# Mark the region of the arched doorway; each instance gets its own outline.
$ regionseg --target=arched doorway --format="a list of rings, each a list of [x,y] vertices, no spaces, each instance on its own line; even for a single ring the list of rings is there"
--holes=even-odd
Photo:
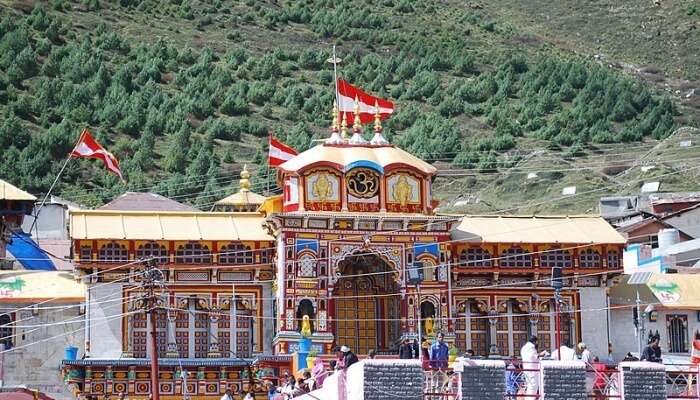
[[[339,263],[338,269],[340,277],[335,286],[333,293],[335,317],[335,340],[338,345],[346,345],[359,354],[366,354],[373,349],[379,351],[392,351],[396,349],[401,335],[400,318],[400,302],[398,286],[395,280],[394,270],[378,255],[351,255]]]

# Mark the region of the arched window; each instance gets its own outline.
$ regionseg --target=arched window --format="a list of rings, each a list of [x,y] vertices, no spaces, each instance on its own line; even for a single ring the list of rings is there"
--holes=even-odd
[[[88,245],[84,245],[80,247],[80,253],[79,257],[80,261],[88,261],[88,262],[92,260],[92,247]]]
[[[211,253],[208,246],[195,242],[182,245],[179,246],[176,252],[176,262],[184,264],[202,264],[211,263]]]
[[[156,242],[149,242],[140,245],[136,251],[136,257],[139,259],[148,259],[153,257],[157,257],[159,261],[165,261],[168,256],[168,251],[164,245],[159,244]]]
[[[297,330],[301,331],[303,318],[306,314],[308,316],[311,324],[311,329],[314,333],[314,326],[315,312],[314,307],[312,303],[309,299],[304,299],[299,302],[297,309],[296,316],[298,323]]]
[[[532,267],[532,256],[523,249],[519,247],[512,247],[507,249],[502,252],[501,257],[500,265],[503,267]]]
[[[300,277],[316,277],[316,271],[317,263],[315,257],[309,254],[304,254],[299,258],[298,263],[298,273]]]
[[[540,254],[541,267],[552,268],[558,267],[561,268],[570,268],[572,265],[572,258],[570,252],[566,250],[556,249],[558,250],[545,251]]]
[[[579,255],[580,266],[583,268],[601,268],[601,260],[600,253],[593,249],[584,249]]]
[[[12,348],[13,344],[12,338],[13,336],[12,317],[8,314],[2,314],[0,317],[0,344],[4,344],[6,350]]]
[[[619,254],[617,251],[613,250],[609,250],[607,253],[607,260],[608,268],[617,269],[620,267],[620,261]]]
[[[253,252],[250,247],[240,243],[230,243],[220,249],[219,264],[226,264],[239,265],[246,264],[253,264],[254,262]]]
[[[688,351],[686,343],[688,342],[687,315],[667,315],[667,326],[670,346],[669,347],[669,352],[674,353],[684,353]]]
[[[460,266],[471,267],[491,267],[492,265],[491,256],[490,252],[479,247],[473,247],[462,251],[460,254]]]
[[[100,249],[98,253],[98,260],[102,262],[124,262],[128,261],[128,249],[123,245],[115,242],[111,242],[103,245]]]

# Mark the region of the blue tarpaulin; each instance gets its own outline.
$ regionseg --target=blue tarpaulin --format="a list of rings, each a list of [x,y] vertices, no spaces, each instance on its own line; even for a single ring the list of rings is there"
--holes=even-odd
[[[44,250],[41,249],[38,244],[31,239],[30,235],[21,232],[19,233],[12,233],[11,238],[11,243],[7,245],[7,249],[25,269],[32,270],[56,270],[55,266]]]

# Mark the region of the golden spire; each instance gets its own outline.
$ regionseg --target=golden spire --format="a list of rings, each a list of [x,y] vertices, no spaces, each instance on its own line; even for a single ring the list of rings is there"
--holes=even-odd
[[[362,131],[362,127],[360,119],[360,109],[359,100],[357,96],[355,98],[354,112],[354,116],[353,131],[357,133]]]
[[[378,104],[378,103],[375,99],[375,117],[374,126],[375,132],[381,132],[382,130],[380,110]]]
[[[377,101],[375,99],[375,118],[374,127],[375,133],[373,137],[370,141],[370,144],[375,145],[385,145],[389,144],[382,134],[383,129],[381,123],[381,118],[380,109]]]
[[[333,132],[337,132],[339,128],[338,123],[339,123],[338,118],[338,108],[336,103],[334,101],[334,103],[332,111],[332,118],[331,131]]]
[[[242,169],[241,174],[240,173],[241,178],[239,182],[239,191],[241,192],[245,192],[249,191],[251,185],[249,179],[251,175],[247,169],[247,164],[244,164],[243,171]]]
[[[341,129],[341,136],[343,140],[347,140],[348,139],[347,120],[347,112],[343,112],[342,114]]]
[[[340,136],[338,132],[338,111],[337,104],[334,102],[332,113],[331,136],[324,142],[327,144],[342,144],[343,140]]]
[[[362,135],[362,126],[360,118],[360,105],[358,97],[356,95],[355,99],[354,116],[353,130],[353,134],[348,143],[351,144],[366,144],[367,142]]]

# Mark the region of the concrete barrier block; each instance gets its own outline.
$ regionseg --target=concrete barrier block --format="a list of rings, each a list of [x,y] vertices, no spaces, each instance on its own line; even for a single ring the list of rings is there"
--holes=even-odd
[[[504,361],[498,360],[462,360],[459,366],[455,366],[455,370],[462,369],[461,378],[462,400],[502,400],[506,394],[505,379],[505,365]]]
[[[665,367],[663,364],[641,361],[639,362],[621,362],[618,367],[620,372],[621,386],[622,399],[649,400],[666,400],[666,376]]]
[[[586,385],[586,366],[584,362],[580,361],[568,361],[544,360],[540,362],[540,392],[542,400],[587,400]]]

